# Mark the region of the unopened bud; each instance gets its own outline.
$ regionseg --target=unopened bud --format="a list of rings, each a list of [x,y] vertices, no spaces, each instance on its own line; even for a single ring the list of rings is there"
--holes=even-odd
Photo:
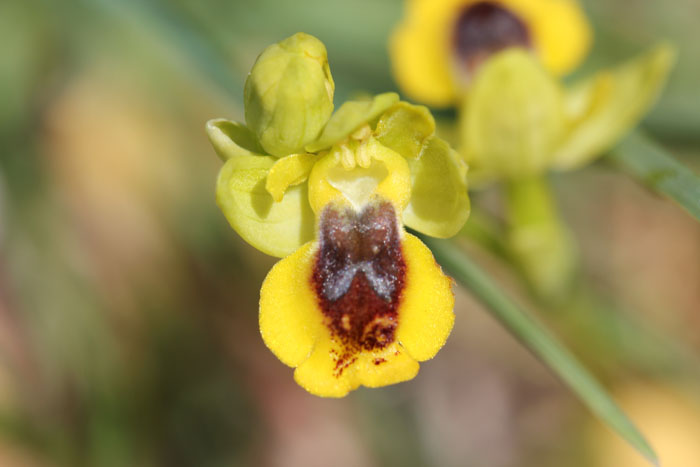
[[[304,146],[316,139],[331,115],[333,108],[334,83],[329,69],[325,45],[314,37],[303,33],[298,33],[267,48],[258,58],[246,81],[244,94],[245,102],[245,114],[247,126],[255,133],[261,145],[267,153],[279,157],[303,151]]]

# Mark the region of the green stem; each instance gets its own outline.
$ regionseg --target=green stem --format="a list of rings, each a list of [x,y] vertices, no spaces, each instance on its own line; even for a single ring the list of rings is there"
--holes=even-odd
[[[559,219],[551,190],[544,175],[535,175],[526,178],[509,180],[505,182],[506,208],[510,223],[515,227],[533,224],[559,223]]]
[[[474,242],[486,250],[499,257],[504,258],[508,258],[508,252],[504,240],[503,226],[492,217],[472,204],[471,212],[468,220],[460,231],[459,235]]]
[[[623,140],[608,156],[625,170],[650,188],[672,199],[698,220],[700,220],[700,178],[665,152],[662,148],[640,132],[634,132]]]
[[[566,290],[576,266],[576,250],[570,233],[560,218],[549,183],[543,174],[505,182],[505,200],[508,223],[507,243],[513,260],[522,271],[538,294],[548,298],[561,297]]]
[[[423,241],[430,247],[439,263],[459,282],[467,288],[486,306],[488,311],[497,319],[536,356],[544,362],[582,401],[595,414],[625,439],[654,465],[658,465],[656,454],[642,435],[602,387],[568,350],[534,318],[530,316],[504,294],[501,289],[477,264],[473,262],[452,242],[423,237]]]

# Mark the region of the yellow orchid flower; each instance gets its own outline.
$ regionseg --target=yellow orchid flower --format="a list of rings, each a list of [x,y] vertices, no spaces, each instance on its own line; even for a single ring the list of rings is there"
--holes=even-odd
[[[262,286],[260,302],[260,329],[264,342],[283,363],[295,368],[295,380],[305,389],[318,396],[341,397],[359,386],[377,387],[411,379],[418,372],[419,362],[432,358],[447,339],[454,322],[452,285],[421,241],[403,230],[404,224],[431,236],[448,237],[459,231],[469,215],[465,163],[449,145],[435,136],[435,123],[427,108],[400,102],[396,93],[381,94],[372,99],[346,102],[328,119],[326,95],[332,99],[333,87],[322,43],[309,35],[299,34],[267,49],[257,61],[246,83],[246,119],[248,126],[220,118],[207,123],[207,133],[217,153],[226,161],[217,178],[217,202],[234,229],[250,244],[268,254],[282,258],[269,273]],[[285,113],[302,114],[306,122],[323,122],[314,132]],[[299,101],[300,92],[311,98]]]
[[[477,66],[492,54],[508,47],[515,46],[531,50],[551,73],[562,75],[574,69],[586,55],[591,41],[590,27],[577,2],[573,0],[407,0],[404,21],[397,28],[390,41],[390,50],[395,78],[402,89],[412,98],[436,107],[450,106],[458,103]]]
[[[413,98],[435,106],[457,107],[459,151],[470,166],[471,182],[478,185],[494,181],[503,181],[508,232],[506,241],[511,258],[522,271],[539,294],[548,298],[562,298],[575,269],[577,252],[568,229],[560,222],[545,175],[550,170],[571,170],[589,163],[608,149],[636,124],[656,100],[674,60],[674,49],[662,44],[639,57],[570,86],[564,85],[558,76],[571,70],[581,62],[590,45],[590,30],[582,11],[575,0],[407,0],[405,17],[391,38],[390,47],[395,77],[401,88]]]
[[[459,129],[461,154],[470,165],[472,182],[479,184],[494,181],[503,181],[508,224],[507,243],[511,257],[524,273],[537,292],[544,297],[560,299],[570,284],[577,262],[576,246],[566,226],[561,223],[546,177],[548,170],[565,171],[577,169],[600,156],[633,127],[656,100],[674,60],[674,50],[666,45],[659,45],[641,56],[608,70],[602,71],[571,86],[565,86],[551,75],[530,54],[515,48],[497,53],[484,63],[477,72],[459,110]]]

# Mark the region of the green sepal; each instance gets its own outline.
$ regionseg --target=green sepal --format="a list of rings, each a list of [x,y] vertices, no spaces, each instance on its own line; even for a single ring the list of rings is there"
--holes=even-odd
[[[484,63],[477,73],[471,86],[462,104],[460,125],[461,147],[472,171],[487,173],[481,177],[516,178],[540,173],[548,167],[552,155],[563,135],[564,127],[562,93],[559,83],[548,73],[531,53],[518,49],[509,49],[495,55]]]
[[[467,167],[457,152],[452,149],[446,141],[433,136],[425,144],[418,158],[406,158],[410,171],[412,189],[409,203],[403,213],[403,220],[406,225],[424,234],[440,238],[447,238],[456,234],[463,226],[469,216],[470,208],[466,179]]]
[[[314,216],[309,204],[306,183],[288,188],[280,202],[275,202],[266,188],[267,174],[277,159],[271,156],[255,156],[243,155],[228,160],[219,172],[216,194],[217,203],[232,227],[245,241],[261,251],[272,256],[285,257],[314,237]]]
[[[244,125],[238,122],[222,119],[213,119],[206,122],[206,132],[218,156],[225,161],[233,157],[248,155],[260,155],[265,153],[258,143],[253,133]]]
[[[417,158],[429,138],[433,136],[436,128],[435,121],[429,110],[424,106],[413,105],[405,102],[399,102],[385,112],[378,121],[375,131],[375,137],[385,146],[397,152],[407,159],[413,159]]]
[[[384,93],[378,95],[371,99],[350,101],[343,104],[331,117],[317,140],[306,146],[306,151],[314,153],[328,148],[334,144],[344,140],[355,131],[367,123],[373,122],[389,108],[399,101],[399,95],[395,93]]]
[[[657,46],[647,53],[613,69],[600,72],[567,90],[565,104],[570,127],[567,137],[556,151],[552,163],[553,167],[560,170],[574,169],[587,163],[607,150],[637,123],[655,102],[666,81],[667,76],[675,60],[675,50],[667,44]]]

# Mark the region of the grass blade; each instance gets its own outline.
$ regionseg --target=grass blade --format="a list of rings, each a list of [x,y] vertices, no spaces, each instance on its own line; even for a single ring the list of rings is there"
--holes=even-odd
[[[697,219],[700,220],[700,178],[689,169],[667,154],[665,150],[649,138],[638,132],[634,132],[622,141],[608,156],[625,170],[650,188],[672,199]]]
[[[454,244],[450,242],[422,237],[423,241],[431,248],[437,260],[449,274],[473,293],[502,324],[552,370],[581,400],[594,413],[628,442],[642,455],[654,465],[659,466],[656,454],[640,432],[616,404],[608,393],[562,344],[536,320],[515,304],[487,274],[473,262]]]

